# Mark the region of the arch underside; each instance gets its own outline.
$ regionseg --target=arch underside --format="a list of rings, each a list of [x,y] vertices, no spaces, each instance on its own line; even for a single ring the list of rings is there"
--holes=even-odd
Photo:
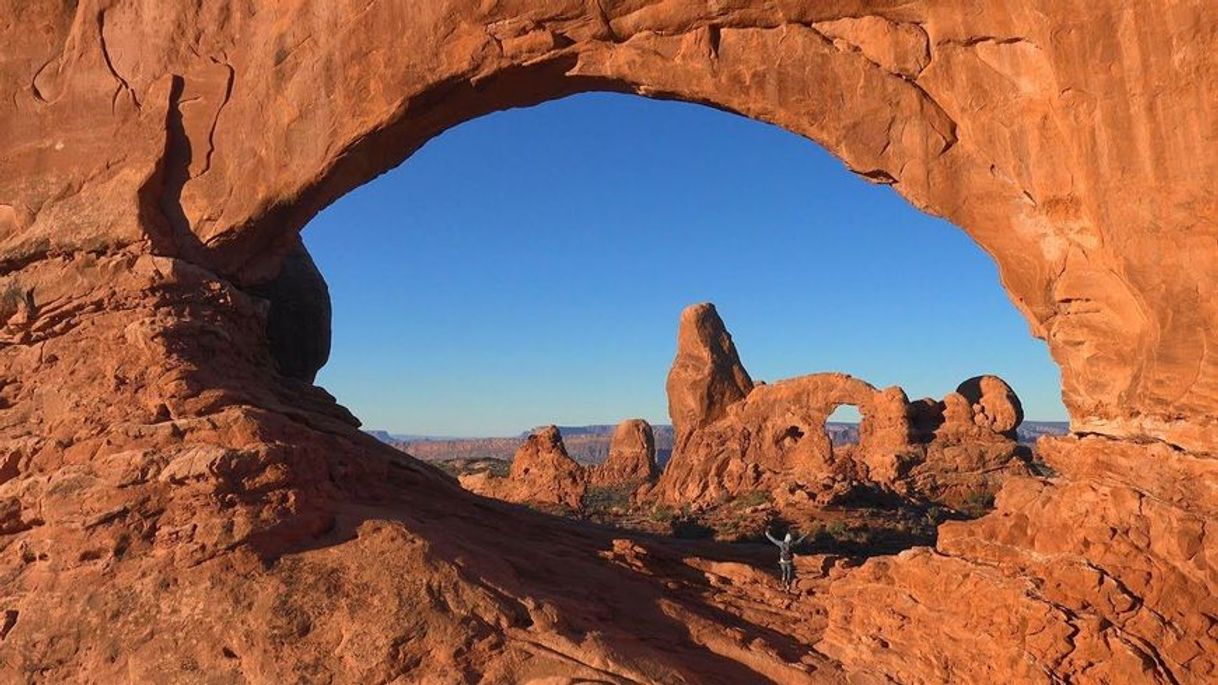
[[[78,3],[8,3],[0,84],[0,266],[7,291],[0,340],[0,530],[13,552],[1,564],[14,623],[0,631],[6,672],[180,679],[189,659],[249,681],[325,672],[340,680],[479,671],[504,680],[547,675],[664,682],[829,681],[857,673],[917,682],[1047,679],[1200,682],[1215,673],[1215,539],[1204,523],[1218,513],[1218,366],[1212,358],[1218,261],[1217,202],[1205,183],[1216,171],[1214,39],[1218,10],[1206,3],[994,3],[968,10],[943,3],[869,1],[749,3],[619,2],[276,3],[268,8],[213,1],[168,8],[104,0]],[[707,104],[781,126],[820,143],[852,169],[967,231],[998,263],[1005,288],[1059,364],[1075,436],[1041,443],[1058,477],[1013,480],[998,497],[996,512],[975,522],[944,525],[936,548],[873,560],[832,579],[811,603],[824,622],[792,622],[715,599],[706,577],[730,573],[694,551],[582,532],[560,521],[486,503],[357,433],[355,420],[323,391],[279,374],[266,340],[267,303],[251,294],[276,277],[302,226],[327,203],[401,162],[433,136],[476,115],[589,90],[613,90]],[[84,607],[124,614],[128,623],[64,637],[58,627],[83,620]],[[575,572],[596,580],[600,597],[567,586]],[[136,640],[142,625],[156,625],[157,638]],[[229,625],[230,612],[250,618],[242,629]],[[726,636],[731,623],[756,643]],[[359,597],[386,598],[376,611]]]

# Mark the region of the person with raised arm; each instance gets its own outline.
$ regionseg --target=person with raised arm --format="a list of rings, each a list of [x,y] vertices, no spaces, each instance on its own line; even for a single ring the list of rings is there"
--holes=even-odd
[[[783,589],[789,591],[794,584],[794,557],[792,548],[802,542],[807,536],[806,534],[794,541],[791,532],[787,532],[784,538],[780,540],[771,535],[767,528],[765,535],[772,543],[779,547],[780,553],[779,564],[781,571]]]

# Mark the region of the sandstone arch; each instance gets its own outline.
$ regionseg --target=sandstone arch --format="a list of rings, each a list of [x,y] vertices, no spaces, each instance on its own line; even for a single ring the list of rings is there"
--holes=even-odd
[[[881,0],[755,5],[741,1],[712,13],[691,2],[606,4],[603,10],[570,0],[536,4],[453,2],[426,12],[377,2],[364,9],[296,2],[254,12],[221,2],[162,10],[150,21],[135,2],[85,3],[77,10],[42,2],[13,13],[22,24],[46,26],[45,32],[12,30],[5,91],[11,104],[4,190],[8,217],[0,242],[11,261],[102,245],[117,247],[153,238],[161,249],[253,284],[278,270],[272,257],[291,248],[292,236],[321,206],[402,160],[435,133],[480,113],[592,89],[625,90],[710,104],[782,126],[820,142],[856,171],[893,186],[914,204],[959,224],[997,259],[1008,291],[1062,366],[1065,399],[1078,429],[1119,436],[1149,436],[1196,449],[1212,446],[1218,377],[1204,354],[1214,327],[1209,308],[1183,306],[1171,317],[1156,303],[1192,303],[1215,264],[1161,269],[1156,257],[1177,252],[1123,249],[1130,236],[1204,249],[1212,230],[1201,156],[1182,141],[1206,131],[1193,113],[1204,110],[1211,78],[1138,114],[1094,94],[1161,77],[1151,65],[1167,60],[1172,40],[1138,42],[1148,61],[1123,63],[1121,79],[1089,70],[1088,54],[1119,51],[1121,36],[1059,31],[1033,0],[990,13]],[[1165,17],[1152,6],[1129,9],[1114,1],[1080,7],[1072,20],[1092,26],[1118,20],[1183,41],[1201,42],[1211,9],[1187,2]],[[1187,47],[1162,75],[1182,89],[1203,66],[1200,54]],[[1168,224],[1167,216],[1202,230],[1151,238],[1133,226]],[[1169,121],[1187,122],[1153,151],[1146,141]],[[1108,177],[1090,162],[1100,156],[1130,162]],[[1005,125],[1012,113],[1039,123],[1015,129]],[[41,144],[37,138],[48,129],[74,133]],[[40,183],[20,182],[33,169]]]
[[[772,490],[778,485],[777,477],[791,484],[813,482],[836,475],[845,476],[853,466],[849,459],[838,459],[825,428],[826,419],[840,404],[853,404],[861,407],[866,425],[877,390],[864,381],[842,373],[818,373],[756,386],[744,397],[723,408],[722,415],[697,427],[677,445],[653,492],[662,500],[676,504],[711,501],[725,495],[736,495],[758,489]],[[670,392],[684,392],[673,384],[670,374]],[[683,354],[679,349],[674,369],[680,364]],[[683,330],[688,317],[682,316]]]
[[[266,305],[247,291],[274,278],[300,227],[323,205],[400,161],[437,132],[480,113],[597,88],[709,103],[816,139],[852,168],[968,231],[998,262],[1006,288],[1062,368],[1064,396],[1075,430],[1093,435],[1046,445],[1060,479],[1017,481],[999,496],[999,515],[942,530],[938,549],[870,563],[835,585],[817,678],[841,668],[912,681],[1040,679],[1047,674],[1164,682],[1201,681],[1214,673],[1212,533],[1203,524],[1218,514],[1218,410],[1215,214],[1217,76],[1212,52],[1218,9],[1208,2],[1008,2],[979,5],[881,0],[759,3],[504,1],[280,3],[0,2],[0,270],[5,286],[26,294],[20,314],[0,323],[0,455],[6,586],[5,668],[70,681],[79,673],[157,681],[181,680],[184,657],[233,671],[249,656],[270,680],[293,680],[300,665],[358,681],[395,676],[385,643],[407,662],[414,644],[390,625],[518,636],[462,655],[463,666],[511,677],[532,643],[515,633],[534,625],[555,658],[533,656],[555,673],[643,678],[635,667],[696,683],[720,677],[813,677],[722,642],[692,598],[649,611],[660,599],[650,585],[602,565],[592,542],[571,539],[546,519],[486,513],[444,480],[355,434],[354,420],[325,393],[279,376],[266,341]],[[631,628],[659,637],[641,639],[587,619],[609,647],[575,642],[554,617],[588,615],[546,575],[533,551],[504,544],[525,519],[603,585],[602,602],[639,609]],[[227,613],[208,578],[240,578],[241,595],[266,612],[244,655],[227,645]],[[55,635],[55,625],[82,625],[85,605],[158,625],[158,637],[129,655],[134,628]],[[385,588],[384,623],[350,620],[328,600],[337,581]],[[394,523],[353,524],[350,502],[395,501]],[[184,602],[220,613],[179,615],[149,599],[159,578]],[[435,591],[472,610],[476,629],[439,611],[417,616]],[[946,576],[984,601],[966,608],[940,592]],[[616,545],[609,557],[639,568],[647,555]],[[400,564],[390,578],[353,559]],[[958,623],[957,639],[917,642]],[[426,587],[400,584],[421,568],[431,575]],[[290,549],[299,556],[269,569],[259,565]],[[1015,623],[1044,627],[1027,640]],[[117,662],[88,661],[106,653],[127,654]],[[888,604],[892,622],[866,608]]]

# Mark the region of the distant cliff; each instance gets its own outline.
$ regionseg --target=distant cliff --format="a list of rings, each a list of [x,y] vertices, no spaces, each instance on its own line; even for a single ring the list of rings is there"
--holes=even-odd
[[[517,436],[476,438],[434,438],[393,434],[383,430],[369,430],[368,433],[387,443],[420,459],[428,461],[444,461],[452,459],[494,459],[509,460],[533,428]],[[609,445],[615,426],[607,423],[581,426],[559,426],[569,456],[582,463],[600,464],[607,457]],[[1041,435],[1060,435],[1068,432],[1068,422],[1025,421],[1018,429],[1018,438],[1021,443],[1032,445]],[[658,463],[664,464],[670,456],[673,442],[673,433],[671,425],[653,425]],[[858,441],[858,424],[831,422],[826,428],[835,445]]]

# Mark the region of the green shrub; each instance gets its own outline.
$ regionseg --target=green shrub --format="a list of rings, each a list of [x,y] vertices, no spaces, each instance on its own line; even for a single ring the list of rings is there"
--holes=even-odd
[[[964,513],[972,517],[979,517],[993,509],[995,500],[993,492],[981,491],[974,491],[967,496],[965,503],[962,509]]]
[[[759,489],[742,494],[734,500],[733,505],[739,508],[748,508],[763,504],[768,504],[772,502],[770,491]]]
[[[651,520],[658,523],[667,523],[672,521],[676,516],[676,512],[670,507],[666,505],[659,505],[653,509],[649,516]]]
[[[628,487],[589,487],[584,495],[583,504],[585,511],[592,512],[609,512],[616,508],[624,510],[629,509],[631,496],[634,488]]]
[[[823,529],[825,533],[835,540],[839,540],[845,538],[848,532],[848,528],[844,522],[840,521],[834,521],[827,524]]]

